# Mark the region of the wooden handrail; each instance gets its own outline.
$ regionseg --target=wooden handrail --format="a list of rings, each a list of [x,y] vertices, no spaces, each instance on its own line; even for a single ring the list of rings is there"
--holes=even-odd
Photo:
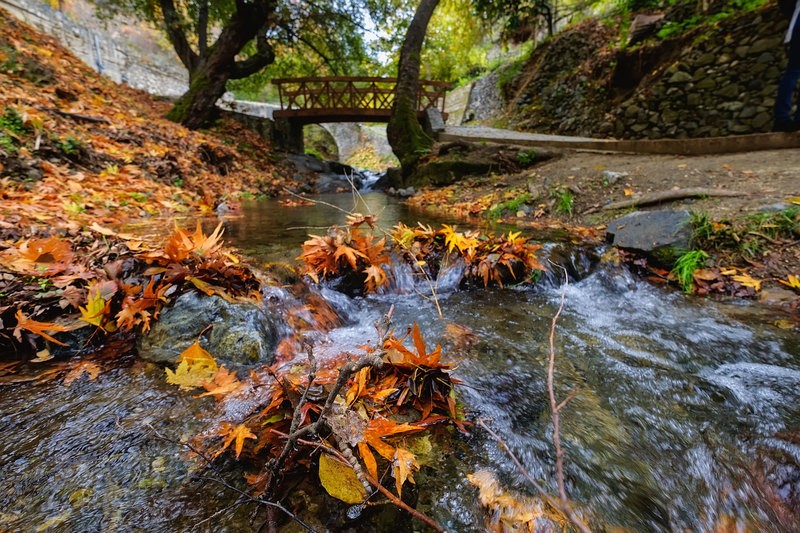
[[[277,86],[281,109],[285,111],[291,111],[296,117],[299,112],[306,116],[324,115],[336,111],[349,111],[390,112],[393,103],[397,78],[367,77],[340,77],[310,77],[273,79],[272,83]],[[417,98],[417,107],[420,112],[431,107],[437,107],[444,113],[446,91],[452,86],[449,82],[420,80]]]

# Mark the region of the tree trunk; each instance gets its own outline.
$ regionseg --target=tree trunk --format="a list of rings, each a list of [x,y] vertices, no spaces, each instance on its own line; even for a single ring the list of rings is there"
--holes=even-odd
[[[387,129],[387,137],[394,153],[400,161],[404,178],[408,177],[413,171],[421,155],[428,152],[433,145],[433,141],[423,130],[417,117],[417,100],[419,87],[420,65],[420,55],[428,24],[440,0],[420,0],[413,19],[408,28],[401,50],[398,68],[398,78],[392,113]]]
[[[198,53],[191,49],[188,40],[176,21],[178,16],[172,0],[161,0],[168,37],[185,66],[189,70],[190,86],[166,115],[168,119],[178,122],[191,129],[197,129],[209,123],[217,112],[215,104],[224,93],[228,79],[237,79],[251,75],[274,61],[274,54],[266,39],[267,16],[274,11],[275,3],[271,0],[262,0],[250,3],[237,2],[237,9],[223,27],[216,41],[210,46],[203,45],[205,31],[199,31]],[[257,52],[247,59],[236,62],[236,56],[254,38],[257,43]],[[207,21],[199,20],[200,30]],[[201,19],[207,15],[198,14]]]

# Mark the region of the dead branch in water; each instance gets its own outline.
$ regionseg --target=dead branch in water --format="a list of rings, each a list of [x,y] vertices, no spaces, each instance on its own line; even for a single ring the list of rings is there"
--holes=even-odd
[[[566,493],[563,469],[563,451],[560,438],[560,412],[574,396],[574,391],[559,403],[556,399],[554,384],[555,354],[555,330],[557,322],[564,308],[568,283],[568,276],[564,269],[565,283],[561,295],[560,305],[552,319],[549,338],[549,356],[547,378],[547,387],[553,422],[553,441],[556,454],[556,476],[559,498],[558,502],[548,494],[543,486],[536,481],[527,471],[508,445],[499,435],[489,428],[483,420],[478,420],[477,424],[484,428],[503,448],[524,478],[539,492],[543,500],[555,509],[559,510],[582,533],[591,533],[590,529],[573,510]]]

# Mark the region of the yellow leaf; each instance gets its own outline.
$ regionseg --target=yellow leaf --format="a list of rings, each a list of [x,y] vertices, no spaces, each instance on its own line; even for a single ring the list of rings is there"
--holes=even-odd
[[[168,368],[165,371],[167,375],[167,383],[178,385],[184,389],[200,387],[213,379],[217,372],[218,368],[216,362],[210,354],[201,347],[196,340],[191,346],[184,351],[178,359],[179,364],[175,371]]]
[[[634,191],[633,190],[632,188],[627,188],[625,189],[624,190],[624,194],[627,198],[628,197],[632,196]]]
[[[338,460],[331,455],[326,453],[322,453],[319,460],[319,476],[321,483],[327,492],[332,496],[348,504],[359,504],[363,502],[367,495],[364,487],[358,479],[355,472],[351,466]]]
[[[413,472],[419,470],[419,465],[413,453],[406,449],[400,448],[396,448],[393,461],[393,475],[395,479],[398,496],[401,496],[402,485],[407,480],[414,484]]]
[[[761,287],[761,280],[757,280],[748,275],[743,273],[744,274],[736,275],[732,276],[732,279],[738,282],[743,286],[748,287],[752,287],[755,291],[759,291]]]
[[[789,199],[789,202],[796,205],[800,205],[800,196]]]
[[[101,328],[105,317],[103,313],[106,305],[105,299],[100,291],[91,291],[90,289],[86,307],[79,307],[81,314],[80,320]]]
[[[209,284],[204,281],[192,276],[189,276],[185,279],[190,282],[197,288],[204,293],[209,296],[214,295],[215,291]]]
[[[787,281],[781,280],[777,280],[781,283],[791,288],[800,289],[800,277],[797,275],[793,275],[791,274],[787,276]]]

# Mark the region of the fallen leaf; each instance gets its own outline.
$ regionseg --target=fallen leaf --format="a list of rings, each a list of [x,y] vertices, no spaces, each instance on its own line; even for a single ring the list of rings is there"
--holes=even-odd
[[[224,421],[218,434],[225,437],[222,447],[214,454],[214,458],[218,456],[234,442],[235,457],[238,459],[243,449],[245,439],[257,439],[257,436],[252,433],[244,424],[234,426],[233,424]]]
[[[210,354],[199,345],[197,340],[190,347],[183,351],[178,359],[179,365],[174,371],[168,368],[165,369],[167,377],[167,383],[178,385],[184,389],[200,387],[204,384],[212,380],[216,374],[218,369],[216,362]]]
[[[212,395],[215,399],[220,400],[227,395],[240,389],[244,384],[239,381],[235,372],[229,371],[223,366],[221,366],[211,381],[202,384],[202,386],[208,391],[197,396],[197,398]]]
[[[321,484],[330,495],[348,504],[361,504],[366,498],[367,494],[365,489],[359,480],[352,466],[339,460],[330,454],[322,453],[319,459],[319,476]]]
[[[406,449],[400,448],[396,448],[392,464],[393,468],[393,475],[395,478],[396,489],[399,497],[401,496],[402,486],[407,480],[414,484],[413,473],[419,469],[419,465],[413,453]]]
[[[63,384],[68,387],[85,373],[86,373],[90,381],[94,381],[101,372],[101,368],[96,363],[89,361],[81,361],[72,367],[72,369],[67,374],[64,379]]]
[[[25,330],[41,336],[50,341],[63,346],[67,346],[67,344],[56,339],[45,332],[64,332],[69,330],[68,328],[54,323],[40,322],[26,317],[22,311],[18,310],[15,315],[17,321],[17,325],[14,330],[13,334],[16,339],[21,342],[22,338],[21,330]]]

